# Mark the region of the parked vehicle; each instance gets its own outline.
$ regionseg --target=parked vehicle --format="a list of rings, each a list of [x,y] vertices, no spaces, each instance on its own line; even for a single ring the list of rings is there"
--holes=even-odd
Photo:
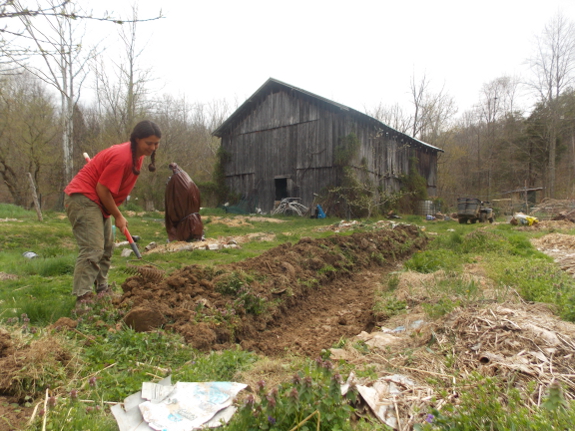
[[[475,198],[458,198],[458,212],[457,212],[459,224],[466,224],[467,222],[474,223],[478,221],[481,222],[487,222],[492,223],[494,220],[494,214],[489,202],[485,202]]]

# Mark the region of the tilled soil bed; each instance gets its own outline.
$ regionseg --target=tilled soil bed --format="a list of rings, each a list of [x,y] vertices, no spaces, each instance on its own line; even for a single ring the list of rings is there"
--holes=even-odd
[[[425,246],[428,237],[416,226],[400,224],[381,229],[319,239],[303,238],[295,244],[287,243],[272,249],[255,258],[238,263],[213,268],[194,265],[186,267],[158,282],[141,275],[128,278],[122,286],[124,294],[116,300],[116,307],[130,309],[125,318],[126,323],[137,330],[146,331],[161,327],[181,333],[187,342],[201,350],[224,349],[238,343],[244,348],[272,356],[291,354],[317,355],[322,349],[330,347],[343,337],[349,337],[373,328],[375,320],[372,312],[375,289],[385,273],[394,268],[399,262]]]

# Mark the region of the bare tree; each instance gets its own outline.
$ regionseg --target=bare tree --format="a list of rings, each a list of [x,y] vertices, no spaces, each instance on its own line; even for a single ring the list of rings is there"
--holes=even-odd
[[[503,119],[507,116],[513,116],[514,103],[517,90],[518,83],[517,79],[508,76],[504,76],[495,79],[483,85],[480,93],[480,101],[476,108],[478,116],[478,165],[477,169],[481,178],[480,181],[485,180],[486,188],[486,199],[492,198],[493,179],[495,166],[498,162],[498,156],[504,152],[500,147],[503,141],[504,123]],[[483,152],[483,159],[479,156]]]
[[[10,52],[12,56],[25,55],[30,51],[13,46],[12,41],[19,39],[28,39],[31,37],[24,31],[20,27],[8,24],[11,18],[15,18],[17,21],[23,17],[33,19],[37,17],[56,17],[67,18],[75,20],[90,20],[108,22],[118,24],[122,24],[132,22],[129,20],[125,20],[119,17],[115,17],[106,12],[106,13],[96,16],[90,13],[79,13],[73,10],[73,0],[62,0],[55,2],[36,0],[33,5],[20,2],[21,7],[14,9],[14,0],[0,0],[0,19],[4,25],[0,27],[0,33],[4,36],[0,38],[0,48],[5,52]],[[138,21],[152,21],[162,18],[161,9],[158,16],[145,19],[141,19]]]
[[[122,44],[123,50],[118,61],[112,61],[112,69],[100,55],[99,61],[95,63],[93,69],[95,77],[96,92],[98,97],[97,101],[100,111],[108,124],[115,131],[116,139],[128,136],[136,122],[150,112],[151,104],[148,99],[148,85],[152,80],[152,68],[141,68],[141,57],[146,46],[138,47],[137,40],[138,10],[134,5],[132,11],[132,21],[119,28],[119,36]]]
[[[434,144],[441,131],[445,129],[452,117],[456,114],[457,110],[454,99],[442,88],[439,92],[435,93],[430,90],[430,80],[424,75],[418,83],[413,76],[411,80],[410,89],[414,111],[412,117],[411,132],[413,137]]]
[[[61,160],[61,152],[53,150],[54,139],[58,131],[55,122],[56,112],[48,93],[42,84],[26,73],[18,76],[3,77],[0,89],[0,138],[3,142],[0,146],[0,178],[12,196],[15,203],[22,206],[28,206],[28,187],[27,172],[32,174],[40,192],[50,192],[50,183],[45,179],[52,174],[53,167]]]
[[[575,24],[559,13],[544,27],[542,34],[537,39],[536,50],[529,61],[532,72],[532,80],[528,83],[538,96],[540,100],[548,109],[549,117],[547,122],[548,132],[548,178],[547,195],[553,197],[555,193],[558,123],[560,119],[558,101],[561,94],[574,83],[575,75]]]
[[[42,16],[44,21],[32,20],[30,15],[23,13],[26,9],[19,0],[14,0],[11,4],[13,8],[21,13],[18,17],[24,26],[25,32],[31,40],[33,45],[29,52],[33,50],[41,58],[43,67],[32,65],[9,52],[4,53],[21,67],[55,89],[60,95],[61,106],[62,142],[64,165],[64,181],[69,183],[73,174],[73,124],[74,106],[77,102],[80,95],[80,90],[87,75],[87,63],[96,55],[96,48],[85,48],[82,43],[83,33],[80,33],[75,21],[72,17],[76,15],[75,9],[65,10],[61,14],[45,13],[41,11],[33,17]],[[51,10],[57,7],[57,3],[50,2]],[[66,3],[61,8],[68,8],[72,4]]]
[[[426,119],[425,118],[425,106],[428,90],[429,82],[424,74],[421,80],[417,84],[415,76],[411,76],[410,88],[414,109],[414,113],[412,118],[411,133],[412,137],[417,137],[421,134],[422,130],[425,126]]]
[[[373,109],[364,109],[366,114],[402,133],[409,134],[412,123],[412,118],[404,112],[400,105],[396,103],[396,104],[390,106],[386,106],[381,103]]]

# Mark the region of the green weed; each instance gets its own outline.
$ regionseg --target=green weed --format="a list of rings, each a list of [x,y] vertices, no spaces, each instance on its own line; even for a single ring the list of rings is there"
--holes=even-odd
[[[203,355],[196,352],[192,352],[192,358],[184,365],[174,372],[173,377],[176,381],[185,381],[189,382],[200,381],[232,381],[238,372],[248,369],[253,363],[257,361],[257,356],[250,352],[238,349],[231,349],[216,353],[213,352],[207,355]]]
[[[392,293],[388,292],[383,292],[380,296],[376,297],[376,302],[374,306],[374,313],[378,318],[383,319],[388,319],[396,315],[406,312],[407,302],[402,300],[398,300]]]
[[[258,400],[253,395],[249,395],[232,420],[224,429],[229,431],[260,430],[289,430],[299,425],[299,430],[352,430],[350,418],[353,409],[348,402],[355,401],[356,395],[354,391],[350,391],[345,397],[341,395],[340,386],[342,382],[341,376],[333,371],[333,366],[331,362],[319,359],[312,363],[306,365],[303,371],[294,375],[291,382],[284,383],[274,388],[267,388],[264,381],[259,381],[257,389]]]
[[[337,269],[331,265],[325,265],[316,272],[319,274],[328,274],[332,273],[337,272]]]
[[[564,430],[571,429],[575,419],[575,401],[567,402],[562,395],[560,387],[552,385],[540,408],[526,398],[519,390],[503,383],[494,378],[486,377],[474,373],[469,380],[460,382],[465,389],[459,391],[460,396],[456,405],[448,404],[440,411],[433,409],[425,419],[427,423],[415,425],[414,429],[422,431],[443,430],[480,431],[553,430]]]
[[[258,315],[264,312],[267,308],[267,304],[264,298],[260,295],[252,290],[249,284],[255,280],[252,277],[242,272],[232,272],[216,284],[216,290],[222,294],[234,297],[234,307],[236,310],[243,309],[248,313]]]

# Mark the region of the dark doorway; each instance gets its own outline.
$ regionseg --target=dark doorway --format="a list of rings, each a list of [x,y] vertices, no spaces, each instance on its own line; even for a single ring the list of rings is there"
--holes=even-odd
[[[287,178],[277,178],[273,181],[275,181],[275,200],[279,201],[284,198],[288,197],[287,182]]]

